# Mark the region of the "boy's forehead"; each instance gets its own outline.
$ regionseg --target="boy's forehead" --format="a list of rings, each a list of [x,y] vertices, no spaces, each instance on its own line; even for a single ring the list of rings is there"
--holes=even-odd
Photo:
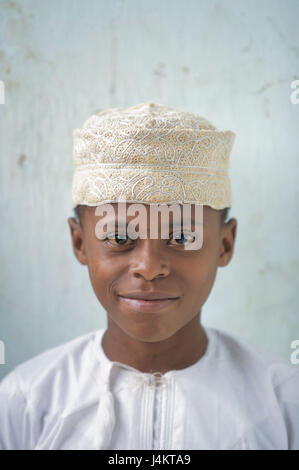
[[[207,221],[211,219],[218,211],[206,205],[186,204],[182,204],[178,203],[174,204],[162,204],[152,205],[140,203],[139,204],[127,202],[125,203],[112,203],[102,204],[93,207],[87,206],[88,212],[91,217],[89,219],[95,223],[99,220],[103,218],[107,221],[118,223],[122,222],[127,224],[137,217],[141,220],[146,219],[148,224],[154,224],[155,222],[174,223],[180,223],[203,224],[204,220]]]
[[[179,203],[174,204],[156,205],[150,205],[142,203],[125,203],[124,205],[120,205],[116,203],[111,203],[114,210],[116,218],[120,217],[124,212],[127,218],[135,217],[135,213],[133,216],[133,214],[136,207],[136,211],[141,210],[138,212],[146,213],[148,217],[152,213],[156,212],[161,214],[164,213],[164,214],[169,213],[169,216],[172,217],[180,214],[181,218],[183,215],[184,205]],[[189,204],[191,216],[194,218],[195,216],[195,204]],[[134,208],[133,212],[129,210],[130,207]]]
[[[124,238],[129,237],[135,239],[137,238],[164,239],[169,237],[170,233],[176,233],[182,236],[182,232],[192,237],[183,247],[187,250],[200,250],[203,244],[203,234],[206,229],[208,234],[217,229],[219,217],[218,211],[203,205],[179,204],[165,205],[154,205],[130,203],[111,203],[107,204],[101,204],[93,208],[89,208],[88,233],[94,232],[96,238],[100,240],[105,240],[111,236],[115,237],[115,230]]]

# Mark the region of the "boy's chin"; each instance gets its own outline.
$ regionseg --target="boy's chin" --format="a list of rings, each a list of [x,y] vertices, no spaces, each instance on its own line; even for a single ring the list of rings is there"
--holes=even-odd
[[[130,325],[126,324],[121,327],[124,333],[125,333],[131,338],[137,341],[148,343],[155,343],[159,342],[164,341],[172,337],[177,331],[171,323],[168,328],[164,323],[163,328],[156,324],[155,325],[143,324],[137,323]]]

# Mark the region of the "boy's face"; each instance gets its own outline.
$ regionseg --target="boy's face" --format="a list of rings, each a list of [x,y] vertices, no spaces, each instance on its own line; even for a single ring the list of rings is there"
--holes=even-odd
[[[218,266],[226,266],[232,257],[236,235],[237,219],[231,219],[222,226],[220,212],[207,206],[203,206],[203,244],[199,250],[187,250],[183,248],[184,238],[179,240],[171,237],[171,231],[168,239],[151,239],[149,234],[150,214],[150,207],[145,204],[148,220],[148,238],[137,238],[136,240],[115,238],[103,240],[97,238],[95,228],[101,216],[95,215],[95,207],[85,207],[81,225],[73,218],[68,219],[71,233],[74,252],[80,263],[88,266],[89,275],[95,294],[109,316],[109,328],[118,328],[131,337],[144,342],[162,341],[172,336],[200,314],[201,309],[208,297],[214,283]],[[135,296],[142,297],[144,292],[157,293],[157,297],[171,298],[171,300],[135,301],[131,298]],[[127,216],[126,223],[130,222],[135,217]],[[117,217],[117,204],[112,204]],[[194,205],[191,214],[194,216]],[[161,229],[159,220],[159,234]],[[117,222],[115,232],[117,236]]]

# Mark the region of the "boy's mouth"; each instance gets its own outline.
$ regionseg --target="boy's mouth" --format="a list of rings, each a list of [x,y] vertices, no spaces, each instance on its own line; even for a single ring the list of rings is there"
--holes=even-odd
[[[158,311],[174,303],[180,297],[176,297],[171,294],[168,294],[160,292],[142,292],[134,292],[123,294],[118,294],[118,297],[124,302],[131,308],[137,311],[142,312],[153,312]]]

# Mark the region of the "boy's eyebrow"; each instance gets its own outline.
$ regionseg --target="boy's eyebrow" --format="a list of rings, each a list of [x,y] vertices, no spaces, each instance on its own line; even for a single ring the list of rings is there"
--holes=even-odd
[[[125,221],[125,225],[128,226],[129,223],[134,220],[134,218],[130,221],[126,222],[126,219],[118,218],[118,216],[116,216],[115,215],[114,220],[116,224],[120,223],[124,223]],[[181,223],[175,222],[174,226],[180,225],[182,226],[184,221],[181,218]],[[195,219],[193,215],[191,217],[191,224],[195,224]],[[173,221],[171,221],[169,222],[170,226],[173,226]],[[109,219],[108,218],[108,222],[114,221],[113,220],[113,218]],[[200,219],[197,223],[201,223]],[[167,226],[167,224],[166,224],[162,227]]]

